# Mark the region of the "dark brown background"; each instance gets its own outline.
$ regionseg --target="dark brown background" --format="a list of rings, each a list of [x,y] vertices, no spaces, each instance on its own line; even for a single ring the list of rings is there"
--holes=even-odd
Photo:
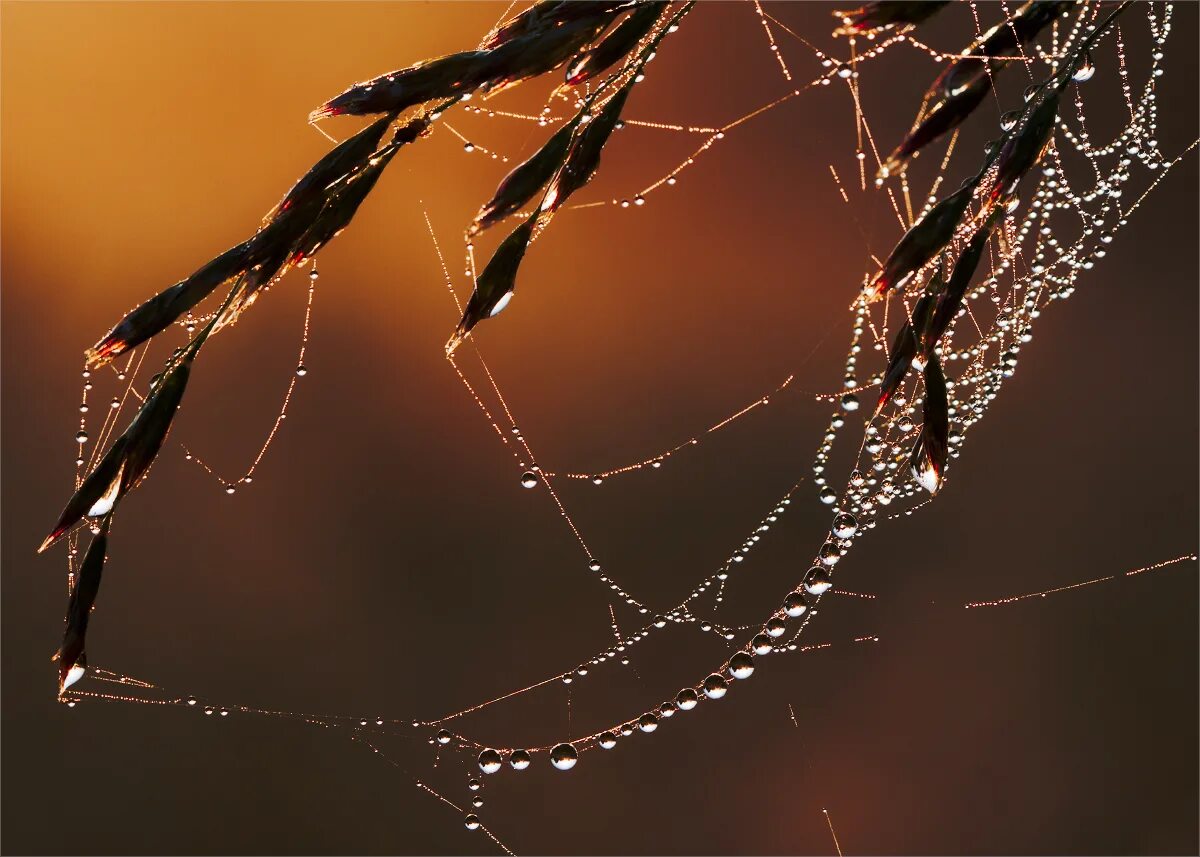
[[[773,663],[729,698],[560,775],[544,763],[488,781],[483,819],[519,853],[821,853],[833,850],[820,808],[829,808],[846,853],[1195,853],[1197,848],[1197,581],[1195,565],[991,611],[963,611],[962,602],[1102,577],[1197,548],[1196,159],[1193,153],[1137,214],[1073,299],[1046,312],[994,410],[975,432],[940,502],[867,538],[839,570],[844,585],[880,595],[876,602],[834,599],[807,635],[834,648]],[[274,720],[112,704],[56,705],[50,663],[64,608],[62,553],[33,554],[69,490],[81,352],[124,311],[250,232],[260,216],[329,144],[302,122],[307,111],[351,81],[473,43],[503,7],[465,4],[3,4],[3,849],[9,853],[493,853],[490,842],[342,734]],[[421,219],[422,200],[458,272],[461,229],[504,169],[440,131],[396,160],[351,229],[322,255],[309,367],[288,421],[253,485],[228,498],[171,444],[151,481],[125,504],[89,644],[94,662],[216,700],[289,709],[431,717],[550,675],[609,644],[608,601],[543,492],[521,490],[513,464],[440,355],[455,318]],[[593,470],[647,455],[716,421],[793,372],[804,391],[835,388],[850,322],[845,308],[865,268],[898,234],[886,203],[872,192],[840,201],[826,165],[853,175],[853,124],[844,85],[808,94],[737,131],[641,209],[586,209],[559,218],[528,260],[516,302],[479,339],[543,465]],[[672,603],[719,563],[808,464],[827,412],[808,396],[790,395],[657,470],[594,486],[567,483],[562,494],[605,565],[654,604]],[[205,351],[174,435],[232,473],[258,448],[293,365],[304,283],[293,277]],[[666,44],[628,110],[637,119],[722,123],[784,91],[751,4],[704,4]],[[627,717],[699,677],[722,656],[716,640],[679,630],[636,656],[633,667],[602,669],[574,687],[571,730],[562,685],[467,723],[481,741],[541,743]],[[759,621],[799,575],[828,518],[808,488],[748,564],[724,612],[729,621]],[[1180,3],[1161,90],[1163,149],[1173,155],[1197,137],[1196,6]],[[679,160],[696,138],[631,127],[614,141],[588,200],[626,195]],[[862,77],[869,118],[882,141],[897,138],[936,66],[902,47]],[[515,156],[541,137],[525,122],[455,117],[459,131]],[[460,766],[431,770],[425,744],[396,739],[383,746],[455,801],[467,801]],[[1122,109],[1111,43],[1084,94],[1101,128]],[[799,31],[828,45],[828,6],[772,3],[768,8]],[[956,7],[926,37],[951,49],[971,35],[970,12]],[[1146,24],[1135,9],[1125,27],[1136,81],[1145,68]],[[781,35],[790,64],[806,80],[817,66],[805,49]],[[864,632],[881,635],[877,646],[844,644]]]

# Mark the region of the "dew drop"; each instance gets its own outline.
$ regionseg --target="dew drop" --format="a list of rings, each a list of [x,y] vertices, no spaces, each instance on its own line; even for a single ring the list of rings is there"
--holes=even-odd
[[[571,744],[565,743],[556,745],[551,751],[550,756],[551,764],[558,770],[566,771],[574,767],[578,758],[578,754],[575,748]]]
[[[836,493],[831,487],[823,487],[818,495],[821,502],[831,506],[834,503],[837,497]]]
[[[436,739],[438,743],[444,745],[449,744],[452,739],[452,735],[448,730],[442,729],[436,735]]]
[[[79,431],[75,436],[75,440],[80,444],[85,443],[88,439],[88,434],[84,431]]]
[[[497,772],[501,769],[502,761],[500,754],[496,751],[492,749],[486,749],[479,754],[478,760],[478,764],[481,771],[486,774],[492,774]]]
[[[296,367],[296,376],[302,377],[306,375],[308,371],[305,365],[301,364]]]
[[[526,488],[533,488],[537,486],[538,482],[538,475],[532,471],[525,471],[521,477],[521,485]]]
[[[1072,75],[1072,79],[1076,82],[1085,82],[1091,79],[1095,73],[1095,66],[1090,53],[1087,53]]]
[[[528,751],[522,750],[516,750],[509,756],[509,762],[512,768],[519,771],[527,769],[531,763],[531,757]]]
[[[603,732],[598,738],[598,743],[600,747],[607,750],[615,747],[617,743],[617,737],[611,732]]]
[[[714,673],[706,678],[703,685],[704,694],[710,699],[720,699],[727,693],[727,681],[721,676]]]
[[[466,829],[471,830],[476,830],[480,828],[481,824],[477,815],[472,813],[466,816],[464,822]]]
[[[773,648],[773,643],[768,635],[759,633],[751,640],[751,645],[755,653],[761,655],[769,654]]]
[[[796,618],[801,616],[807,611],[808,607],[807,599],[802,591],[798,590],[789,594],[784,603],[784,610],[789,617]]]
[[[755,668],[752,656],[746,652],[739,652],[731,658],[729,667],[731,675],[736,679],[748,679],[753,673]]]
[[[839,538],[846,539],[851,538],[857,533],[857,521],[853,516],[847,513],[840,513],[834,517],[831,529],[832,533]]]
[[[658,718],[653,713],[646,713],[639,718],[638,725],[639,729],[645,733],[650,733],[655,731],[658,727]]]
[[[698,702],[698,696],[695,690],[691,688],[685,688],[678,693],[676,697],[676,704],[681,711],[688,711],[694,709]]]
[[[806,573],[803,584],[805,590],[810,594],[819,596],[825,593],[833,586],[827,569],[821,566],[814,566]]]

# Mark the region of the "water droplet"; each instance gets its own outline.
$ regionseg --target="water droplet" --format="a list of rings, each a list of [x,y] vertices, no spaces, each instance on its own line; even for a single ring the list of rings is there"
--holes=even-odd
[[[688,711],[694,709],[698,702],[698,696],[695,690],[691,688],[685,688],[678,693],[676,697],[676,704],[681,711]]]
[[[846,539],[851,538],[857,533],[857,522],[853,515],[846,513],[840,513],[834,517],[831,529],[832,533],[839,538]]]
[[[478,816],[472,813],[467,815],[464,821],[465,827],[469,830],[477,830],[481,825]]]
[[[301,364],[296,367],[296,376],[302,377],[306,375],[308,371],[305,365]]]
[[[646,713],[639,718],[638,725],[639,729],[645,733],[650,733],[654,731],[658,728],[658,718],[653,713]]]
[[[522,750],[516,750],[510,755],[509,760],[510,764],[513,769],[518,771],[527,769],[531,763],[531,757],[528,751]]]
[[[1003,131],[1007,132],[1015,128],[1021,115],[1021,111],[1017,110],[1012,110],[1004,113],[1000,119],[1000,126]]]
[[[444,745],[449,744],[453,736],[448,730],[442,729],[436,735],[436,739],[438,743]]]
[[[499,753],[492,749],[486,749],[479,754],[478,760],[478,764],[481,771],[486,774],[493,774],[500,770],[502,763],[502,759]]]
[[[603,732],[598,738],[598,743],[600,747],[607,750],[615,747],[617,743],[617,737],[611,732]]]
[[[481,783],[477,780],[472,778],[468,782],[468,788],[472,791],[476,791],[480,789]]]
[[[533,488],[537,486],[538,482],[538,475],[532,471],[525,471],[521,477],[521,485],[526,488]]]
[[[471,800],[472,807],[479,808],[484,805],[484,801],[482,797],[476,796]]]
[[[769,636],[759,633],[751,640],[751,645],[755,653],[761,655],[769,654],[773,648],[773,644]]]
[[[826,542],[819,551],[820,562],[827,566],[833,566],[840,560],[841,552],[837,545],[830,542]]]
[[[551,763],[556,769],[565,771],[573,768],[576,763],[578,758],[578,754],[575,748],[571,744],[564,743],[556,745],[551,751],[550,756]]]
[[[1076,82],[1085,82],[1091,79],[1095,73],[1095,66],[1091,54],[1088,52],[1072,74],[1072,79]]]
[[[848,412],[851,412],[857,410],[859,406],[859,400],[856,394],[849,392],[843,395],[840,401],[842,409]]]
[[[801,616],[807,611],[808,607],[807,599],[802,591],[797,590],[789,594],[784,603],[784,610],[789,617],[796,618]]]
[[[464,144],[464,152],[469,153],[474,151],[475,147],[472,143],[468,142]]]
[[[814,566],[806,573],[803,584],[805,590],[810,594],[819,596],[825,593],[833,586],[827,569],[821,566]]]
[[[746,652],[738,652],[731,658],[729,668],[731,675],[736,679],[748,679],[753,673],[755,668],[752,656]]]
[[[84,431],[80,431],[76,434],[75,438],[78,443],[85,443],[88,439],[88,434]]]
[[[782,635],[786,629],[786,623],[780,617],[776,616],[770,619],[764,627],[767,635],[772,638],[776,638]]]
[[[717,674],[712,674],[705,679],[703,686],[704,694],[711,699],[719,699],[725,695],[727,691],[727,682],[723,677]]]

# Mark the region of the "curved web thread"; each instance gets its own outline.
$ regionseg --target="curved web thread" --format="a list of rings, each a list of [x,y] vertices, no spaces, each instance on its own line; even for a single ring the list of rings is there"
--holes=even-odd
[[[727,560],[678,603],[633,632],[622,634],[613,613],[614,645],[567,670],[514,691],[434,719],[406,721],[338,715],[312,715],[239,706],[203,706],[193,697],[146,698],[132,694],[79,690],[62,699],[70,705],[83,698],[200,707],[208,715],[227,716],[230,711],[287,718],[328,728],[349,729],[354,737],[373,732],[415,738],[441,727],[429,740],[437,747],[478,755],[482,771],[493,774],[506,758],[517,770],[528,766],[528,753],[547,753],[556,768],[571,768],[580,753],[613,745],[621,735],[654,731],[663,720],[722,696],[756,669],[755,655],[821,651],[834,643],[798,644],[825,594],[833,593],[833,568],[857,541],[881,521],[908,514],[928,503],[947,477],[949,466],[932,481],[918,466],[910,476],[914,445],[922,440],[928,391],[919,371],[911,372],[867,420],[844,487],[835,489],[826,475],[838,439],[865,392],[881,385],[896,348],[893,335],[914,318],[914,306],[935,275],[936,265],[928,265],[879,301],[863,295],[852,305],[853,329],[842,392],[817,396],[838,399],[812,468],[821,501],[835,508],[831,532],[803,580],[766,622],[727,626],[696,615],[700,597],[711,592],[719,604],[729,575],[791,504],[800,482],[787,492]],[[1054,148],[1041,165],[1028,205],[1015,204],[987,240],[983,281],[968,291],[942,343],[932,351],[945,369],[950,428],[948,458],[957,461],[967,437],[1016,368],[1021,347],[1031,342],[1033,324],[1047,307],[1072,295],[1081,274],[1105,255],[1105,246],[1174,164],[1197,145],[1170,159],[1158,153],[1155,87],[1171,17],[1170,5],[1145,10],[1154,47],[1148,81],[1136,98],[1130,82],[1122,37],[1116,40],[1116,61],[1131,121],[1108,144],[1094,145],[1086,129],[1082,86],[1074,89],[1075,121],[1058,114]],[[496,704],[553,683],[570,684],[610,660],[628,661],[628,652],[655,630],[689,624],[733,642],[740,632],[758,632],[702,681],[683,688],[675,698],[597,732],[531,747],[489,746],[443,726]],[[710,136],[682,165],[632,196],[632,204],[643,204],[647,193],[674,183],[679,173],[736,127],[799,96],[806,89],[844,79],[855,107],[859,190],[868,188],[867,158],[882,170],[884,161],[861,109],[859,68],[894,45],[909,44],[939,61],[962,55],[935,51],[900,31],[859,52],[857,39],[849,39],[850,58],[842,62],[811,48],[826,71],[809,83],[717,129],[639,123],[651,127]],[[472,350],[500,409],[494,413],[451,356],[450,363],[519,466],[545,487],[582,547],[594,572],[601,569],[551,483],[551,478],[603,478],[650,467],[758,408],[793,383],[793,374],[770,393],[665,453],[598,473],[542,470],[473,338]],[[915,204],[907,175],[898,176],[899,192],[877,176],[902,227],[909,228],[931,210],[956,141],[952,136],[929,195]],[[1026,69],[1040,63],[1052,69],[1096,19],[1097,5],[1082,6],[1067,25],[1054,29],[1053,51],[1014,57]],[[1197,558],[1189,554],[1142,568],[1037,592],[965,604],[967,609],[1003,605],[1168,568]],[[792,80],[769,23],[803,41],[754,2],[754,8],[785,78]],[[1128,207],[1120,203],[1136,163],[1155,177]],[[159,690],[150,683],[93,668],[93,678],[135,690]],[[599,579],[642,614],[651,609],[604,574]],[[961,255],[974,229],[957,233],[944,248],[947,258]],[[1085,161],[1091,177],[1066,179],[1069,160]],[[466,811],[419,781],[416,785],[461,813]],[[470,813],[466,826],[483,829],[501,849],[506,847]],[[863,371],[871,352],[878,352],[879,370]],[[1075,227],[1076,236],[1065,241],[1064,219]],[[833,165],[829,166],[845,200],[850,200]],[[549,119],[492,112],[547,124]],[[878,642],[878,637],[863,634],[850,642]],[[631,203],[629,197],[590,205]],[[468,260],[473,277],[474,256],[468,244]],[[305,344],[312,289],[305,318]],[[507,433],[497,420],[503,411]],[[870,594],[842,592],[871,600]]]

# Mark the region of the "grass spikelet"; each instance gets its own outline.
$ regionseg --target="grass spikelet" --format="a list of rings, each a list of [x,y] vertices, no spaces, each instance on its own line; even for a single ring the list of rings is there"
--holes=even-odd
[[[878,0],[849,11],[834,11],[832,14],[841,21],[841,26],[834,30],[833,35],[857,35],[880,32],[896,26],[918,24],[930,18],[948,4],[948,0]]]
[[[446,345],[446,353],[451,354],[479,321],[494,316],[503,310],[511,299],[515,286],[516,274],[533,235],[538,216],[534,214],[508,236],[499,246],[478,278],[461,320],[452,337]]]
[[[92,539],[80,565],[77,578],[69,596],[62,645],[52,658],[59,663],[59,695],[84,676],[87,665],[85,645],[88,622],[97,597],[106,558],[111,515],[105,515],[100,522],[99,531]]]
[[[630,52],[651,31],[669,3],[659,0],[641,4],[601,41],[583,53],[567,67],[565,81],[568,86],[577,86],[606,71]]]

